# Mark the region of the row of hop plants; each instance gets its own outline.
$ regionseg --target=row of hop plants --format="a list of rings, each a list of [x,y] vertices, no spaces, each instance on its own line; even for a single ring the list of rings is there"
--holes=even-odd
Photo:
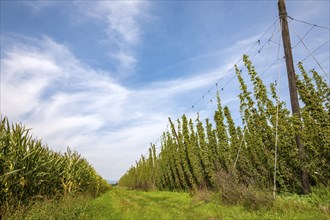
[[[232,188],[235,186],[227,186],[235,183],[243,187],[272,188],[274,177],[274,158],[276,131],[278,136],[276,181],[277,191],[298,193],[302,192],[301,177],[301,170],[306,169],[309,175],[309,185],[330,185],[330,89],[321,76],[315,71],[306,72],[301,63],[298,64],[301,74],[296,78],[301,106],[301,120],[290,113],[284,102],[279,101],[275,82],[267,89],[248,57],[244,54],[243,58],[246,71],[251,81],[253,90],[251,92],[241,76],[244,72],[236,67],[236,73],[241,92],[238,96],[240,100],[240,111],[243,126],[236,125],[227,106],[222,106],[219,92],[217,98],[217,109],[214,114],[213,123],[209,118],[203,122],[198,118],[195,122],[184,115],[175,124],[171,122],[171,130],[163,133],[160,149],[160,153],[156,154],[156,146],[152,145],[149,150],[149,157],[142,156],[119,180],[119,185],[136,189],[187,190]],[[295,138],[296,133],[300,135],[305,148],[306,160],[300,160]]]
[[[65,153],[56,152],[50,149],[39,140],[30,135],[30,129],[26,129],[22,124],[10,124],[6,117],[0,121],[0,211],[5,212],[18,205],[26,205],[30,202],[38,199],[47,198],[57,198],[78,193],[85,193],[95,197],[109,189],[109,185],[94,169],[87,160],[81,157],[76,151],[71,151],[69,147]]]

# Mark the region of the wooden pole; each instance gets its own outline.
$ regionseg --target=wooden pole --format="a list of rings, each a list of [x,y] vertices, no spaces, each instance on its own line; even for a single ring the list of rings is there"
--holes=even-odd
[[[293,114],[301,120],[300,108],[299,105],[297,89],[296,83],[295,72],[293,62],[292,50],[288,25],[286,7],[285,0],[278,0],[278,8],[282,31],[282,37],[284,49],[286,64],[288,78],[290,94],[291,104]],[[310,190],[308,174],[305,168],[306,158],[305,150],[304,146],[301,142],[300,134],[295,134],[296,143],[298,148],[299,153],[299,157],[301,164],[301,175],[302,193],[306,194],[310,193]],[[299,128],[302,129],[302,127]]]

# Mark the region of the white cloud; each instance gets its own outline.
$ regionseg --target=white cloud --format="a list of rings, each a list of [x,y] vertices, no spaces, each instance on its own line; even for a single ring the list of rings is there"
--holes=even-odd
[[[115,59],[119,64],[116,69],[118,74],[123,78],[127,77],[134,73],[134,70],[138,61],[136,57],[136,48],[140,43],[142,39],[141,37],[143,33],[142,27],[144,22],[149,18],[149,11],[150,3],[142,1],[98,1],[96,2],[75,2],[75,6],[80,9],[80,13],[91,18],[101,22],[104,24],[104,31],[107,35],[107,44],[111,46],[108,53],[110,59]]]
[[[141,31],[140,26],[140,22],[145,18],[148,11],[149,3],[140,1],[99,1],[95,2],[75,2],[75,6],[79,8],[81,13],[86,15],[91,18],[101,20],[106,24],[105,31],[110,38],[109,40],[118,42],[116,43],[133,45],[137,44],[140,40]]]
[[[130,53],[126,51],[126,52],[122,50],[117,53],[112,55],[112,57],[118,61],[119,61],[119,65],[117,67],[117,71],[122,73],[126,73],[128,71],[132,71],[132,70],[136,65],[137,61],[135,57]]]
[[[145,153],[150,141],[156,140],[161,134],[166,124],[168,115],[177,115],[176,98],[181,98],[183,94],[203,87],[213,80],[215,76],[211,74],[209,77],[201,76],[151,84],[139,89],[130,89],[115,82],[109,77],[110,73],[103,72],[94,70],[80,63],[68,49],[62,45],[55,42],[49,38],[29,42],[29,46],[18,44],[5,51],[2,61],[1,102],[1,112],[14,122],[21,121],[29,127],[33,128],[33,134],[47,142],[50,147],[57,150],[65,150],[67,145],[74,147],[95,165],[96,169],[107,178],[119,178],[128,167],[141,153]],[[103,169],[104,165],[102,161],[108,161],[108,167]],[[112,163],[118,167],[113,168]]]
[[[139,40],[141,32],[137,20],[141,12],[141,8],[145,3],[137,1],[125,1],[123,2],[118,1],[114,2],[107,2],[100,6],[105,9],[107,14],[108,31],[107,31],[110,36],[114,34],[118,34],[122,39],[125,44],[136,44]]]
[[[102,42],[111,60],[116,62],[116,72],[108,72],[97,70],[85,65],[65,46],[49,38],[37,39],[28,39],[19,44],[10,45],[6,43],[6,49],[2,48],[1,73],[1,112],[14,122],[21,121],[29,127],[33,128],[32,133],[47,142],[52,149],[65,150],[68,144],[88,159],[105,178],[112,179],[119,178],[140,155],[146,153],[150,141],[155,141],[165,129],[168,115],[174,119],[178,117],[207,91],[221,77],[228,73],[219,84],[219,88],[227,84],[225,91],[221,92],[223,105],[235,103],[237,113],[239,108],[237,104],[238,86],[236,80],[229,81],[236,73],[228,71],[257,40],[261,36],[252,36],[220,51],[212,51],[185,59],[166,68],[163,72],[168,72],[193,66],[186,76],[181,75],[171,80],[152,82],[143,86],[131,88],[122,85],[111,78],[118,74],[125,78],[133,73],[139,61],[135,53],[143,40],[144,23],[150,19],[150,2],[144,1],[75,1],[68,4],[80,9],[79,16],[74,17],[82,22],[88,20],[89,25],[95,22],[98,27],[102,27],[106,37],[106,43]],[[324,16],[316,16],[321,8],[330,5],[324,2],[311,10],[306,10],[311,3],[302,3],[296,13],[291,15],[299,19],[308,20],[315,17],[315,23],[328,26],[329,22]],[[276,59],[277,45],[272,48],[264,47],[263,51],[257,59],[251,58],[259,73]],[[187,114],[194,119],[197,110],[205,105],[215,94],[214,90]],[[32,3],[28,2],[39,13],[47,7],[53,7],[53,3],[36,2]],[[263,75],[263,79],[277,80],[277,67]],[[323,43],[325,34],[316,37],[307,36],[316,44],[314,48]],[[212,114],[211,109],[216,107],[214,102],[201,111],[201,117]],[[287,91],[285,75],[281,84],[281,95]],[[210,69],[203,68],[210,63],[214,63]],[[259,27],[263,30],[255,30],[256,34],[264,31],[264,27]],[[254,54],[264,42],[254,48]],[[199,64],[205,64],[198,68],[192,68]],[[301,16],[307,11],[308,18]],[[317,22],[320,20],[328,22],[324,24]],[[268,40],[269,33],[263,40]],[[12,39],[17,42],[23,39]],[[268,58],[269,53],[274,55]],[[278,41],[278,36],[273,40]],[[306,33],[299,30],[301,34]]]
[[[105,178],[112,179],[119,178],[140,155],[146,153],[150,141],[157,140],[166,127],[168,115],[173,118],[180,117],[183,112],[182,109],[188,107],[182,101],[189,101],[189,96],[198,97],[233,66],[233,61],[225,63],[219,63],[219,68],[207,71],[203,71],[169,81],[153,82],[142,87],[133,89],[122,85],[116,82],[110,77],[112,73],[95,70],[81,63],[68,48],[49,38],[31,40],[24,44],[14,44],[3,51],[2,67],[1,94],[1,112],[14,122],[22,122],[33,129],[32,133],[47,142],[50,147],[57,150],[65,150],[67,145],[73,147],[91,162],[95,167]],[[236,57],[232,54],[241,54],[241,49],[251,42],[247,41],[235,46],[230,50],[225,50],[222,57]],[[232,73],[225,77],[232,77]],[[229,99],[224,96],[223,100]]]
[[[39,13],[43,10],[47,8],[49,8],[53,7],[59,3],[56,1],[22,1],[22,3],[32,8],[34,12],[35,13]]]

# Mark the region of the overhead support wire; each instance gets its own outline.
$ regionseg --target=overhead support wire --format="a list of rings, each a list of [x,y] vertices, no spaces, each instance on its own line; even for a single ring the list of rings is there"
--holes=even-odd
[[[271,40],[269,41],[271,42],[278,45],[283,46],[282,44]]]
[[[231,82],[235,78],[235,74],[222,86],[220,86],[220,82],[230,73],[233,72],[233,68],[231,68],[213,85],[208,89],[206,91],[191,107],[187,109],[184,113],[185,115],[191,109],[195,110],[198,116],[202,110],[210,103],[212,103],[216,96],[208,97],[216,87],[216,91],[223,91]],[[279,46],[282,46],[281,41],[277,42],[272,39],[281,31],[276,24],[280,24],[279,20],[274,21],[269,27],[258,39],[246,52],[247,56],[256,46],[260,46],[256,53],[252,57],[259,55],[264,49],[267,43],[270,49],[269,43],[273,43]],[[313,54],[329,42],[329,40],[324,43],[312,52],[309,51],[309,50],[303,41],[306,36],[316,27],[325,29],[330,30],[330,28],[325,27],[296,19],[289,16],[287,17],[291,19],[288,22],[295,21],[307,24],[312,26],[304,35],[302,38],[296,33],[300,41],[291,48],[293,49],[302,43],[306,49],[309,53],[309,55],[305,57],[302,61],[306,60],[308,57],[312,56],[318,65],[328,78],[325,72],[321,65],[324,61],[325,62],[328,58],[319,63],[313,55]],[[280,60],[279,54],[278,56],[271,64],[264,68],[263,73],[262,71],[261,76],[271,68],[272,68],[274,64]],[[261,45],[261,41],[264,37],[273,27],[274,29],[269,39],[267,40]],[[196,108],[199,103],[205,99],[206,102],[201,108]],[[234,65],[238,65],[243,59],[241,57]],[[240,70],[241,73],[245,67],[243,66]],[[269,59],[269,56],[267,56],[267,64]],[[229,102],[235,101],[238,99],[234,99]],[[168,122],[166,130],[168,130]],[[155,143],[159,142],[159,138]]]
[[[318,25],[314,24],[304,21],[296,19],[288,15],[287,17],[292,20],[295,21],[309,25],[310,25],[320,28],[330,30],[330,28],[328,27]]]
[[[272,27],[275,27],[274,31],[273,31],[272,35],[269,39],[258,51],[253,57],[254,57],[261,52],[263,48],[279,31],[276,32],[276,26],[276,25],[279,21],[276,19],[269,27],[258,39],[258,40],[244,53],[248,55],[255,46],[261,44],[261,39],[270,31]],[[221,78],[204,93],[193,105],[185,111],[186,114],[189,110],[190,109],[196,109],[196,105],[201,101],[205,99],[203,98],[208,94],[210,94],[210,91],[214,89],[214,87],[218,88],[218,86],[221,80],[231,72],[233,71],[233,68],[232,68],[226,72]],[[221,91],[230,83],[235,76],[233,76],[222,88],[221,86]],[[238,65],[243,59],[241,58],[233,65]],[[207,104],[202,107],[201,109],[203,109],[208,103],[212,102],[212,99],[211,99],[209,100],[208,100]],[[198,113],[200,111],[199,109]]]
[[[258,50],[253,56],[253,58],[261,53],[267,44],[269,45],[269,44],[274,37],[279,33],[279,30],[276,31],[276,25],[275,28],[271,36]],[[210,99],[199,109],[197,113],[199,113],[210,103],[211,103],[214,98],[216,98],[216,95]],[[227,87],[230,83],[236,76],[237,75],[233,75],[225,84],[222,88],[221,86],[221,91],[223,91],[225,87]],[[267,67],[265,67],[263,73],[260,75],[262,75],[274,65],[279,59],[277,59],[273,61],[272,64]],[[260,39],[258,40],[257,40],[255,44],[250,48],[246,54],[252,50],[255,45],[260,45],[261,41]],[[205,95],[209,93],[210,93],[208,89],[208,92],[205,93],[200,100],[204,99]],[[222,77],[221,79],[217,81],[216,86],[218,89],[218,83],[224,78]],[[238,65],[239,62],[242,61],[242,57],[241,59],[234,65]],[[246,67],[244,67],[240,69],[241,74],[242,72],[242,70]],[[275,23],[273,23],[271,27],[277,23],[276,21]],[[195,105],[193,105],[192,108],[195,108]],[[229,72],[233,71],[232,70],[231,68]],[[270,28],[269,28],[267,32],[268,32]],[[213,89],[214,85],[213,87],[210,89]],[[224,76],[227,75],[226,73]],[[265,34],[261,35],[264,36],[264,35]],[[234,100],[236,100],[235,98]]]
[[[261,40],[269,31],[273,27],[275,27],[271,37],[266,42],[266,43],[261,46],[258,51],[253,57],[261,53],[261,52],[267,43],[271,41],[271,39],[280,31],[274,32],[276,31],[276,25],[278,22],[278,20],[274,21],[270,26],[261,36],[246,52],[245,54],[249,54],[255,46],[259,45],[261,44]],[[191,107],[187,109],[184,113],[185,115],[189,110],[190,109],[196,109],[196,105],[200,102],[205,99],[207,95],[211,93],[211,92],[215,87],[219,92],[219,84],[224,78],[226,76],[231,72],[233,71],[233,68],[232,68],[226,72],[220,79],[216,81],[216,83],[209,88]],[[205,103],[202,107],[198,109],[197,113],[199,116],[199,114],[208,104],[213,102],[213,101],[216,97],[216,95],[215,95]],[[229,79],[224,86],[220,87],[220,91],[223,91],[226,86],[234,79],[236,75],[235,75]],[[243,59],[244,58],[240,58],[234,65],[238,65]],[[168,130],[169,122],[167,124],[166,130]],[[272,65],[277,61],[278,60],[274,61]],[[154,142],[156,143],[159,141],[157,140]],[[148,151],[144,154],[145,156],[148,152]],[[242,68],[240,71],[242,72]]]
[[[245,53],[247,56],[256,46],[260,46],[259,47],[254,55],[251,55],[253,58],[261,54],[267,43],[269,49],[271,43],[278,45],[278,55],[276,59],[269,65],[264,67],[263,72],[259,75],[261,76],[271,68],[272,68],[274,64],[281,60],[279,51],[281,46],[283,46],[281,43],[281,34],[279,38],[279,43],[272,39],[281,31],[276,24],[281,25],[280,21],[277,18],[264,33],[253,44]],[[234,79],[236,75],[234,74],[224,85],[220,86],[220,82],[230,73],[235,71],[231,67],[226,73],[221,76],[219,80],[208,89],[207,88],[206,92],[192,105],[183,113],[186,114],[191,109],[195,110],[199,109],[196,113],[198,118],[200,113],[208,104],[213,102],[216,98],[216,94],[210,98],[211,93],[216,87],[216,91],[223,91],[230,83]],[[311,52],[303,41],[306,37],[312,30],[316,28],[320,28],[330,30],[330,28],[314,24],[304,21],[296,19],[290,16],[286,16],[290,19],[288,22],[294,21],[313,26],[301,37],[293,30],[298,38],[299,38],[299,42],[294,45],[291,49],[295,48],[301,43],[310,54],[301,61],[303,61],[312,56],[317,64],[321,69],[327,78],[329,77],[324,70],[321,65],[330,58],[328,57],[320,62],[315,58],[314,54],[321,48],[327,44],[330,40],[328,40],[317,48],[312,52]],[[276,83],[278,96],[276,102],[277,103],[276,110],[276,127],[275,132],[274,167],[274,193],[273,191],[274,199],[276,196],[276,179],[277,159],[278,137],[278,120],[280,97],[280,82],[281,76],[286,73],[280,74],[280,64],[278,67],[278,80]],[[240,153],[242,145],[245,140],[245,135],[249,119],[251,115],[250,115],[246,122],[246,126],[244,128],[241,142],[234,162],[233,167],[235,169]],[[273,27],[274,29],[269,39],[262,44],[262,40],[265,36]],[[160,142],[162,142],[162,135],[154,142],[156,149],[161,150],[161,147],[156,146]],[[198,108],[198,104],[202,101],[207,101],[202,107]],[[234,65],[239,65],[243,58],[240,58]],[[169,132],[168,129],[170,122],[167,122],[165,131]],[[269,53],[266,60],[266,64],[268,64],[270,53]],[[234,99],[231,99],[229,103],[236,101],[238,98]],[[144,155],[145,157],[149,153],[149,149]],[[245,67],[244,65],[240,70],[241,73]]]
[[[329,77],[323,68],[315,57],[308,48],[301,37],[298,35],[294,29],[292,29],[297,37],[298,37],[300,41],[308,52],[310,56],[312,56],[315,61],[318,65],[326,77],[329,79]]]
[[[315,26],[312,26],[304,35],[302,38],[303,39],[310,33]],[[301,42],[300,40],[299,42],[292,47],[290,48],[293,49],[298,46]]]
[[[303,62],[304,61],[317,51],[325,45],[330,41],[330,39],[328,39],[328,40],[317,48],[310,54],[300,61]],[[320,62],[320,65],[323,61],[324,62],[324,60]]]

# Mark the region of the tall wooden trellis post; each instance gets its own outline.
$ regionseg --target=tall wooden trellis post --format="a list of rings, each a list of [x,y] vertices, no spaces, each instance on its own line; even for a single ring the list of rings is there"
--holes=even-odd
[[[287,14],[286,9],[285,0],[278,0],[279,19],[280,18],[282,36],[284,51],[288,78],[289,86],[290,96],[292,111],[293,115],[297,117],[301,121],[300,106],[299,108],[298,94],[297,90],[295,73],[293,61],[292,49],[291,44],[289,31],[287,18]],[[310,193],[309,179],[307,170],[306,169],[306,155],[304,146],[301,142],[301,138],[299,134],[295,134],[295,138],[299,154],[300,164],[302,191],[305,195],[306,194]],[[302,127],[299,128],[302,130]]]

